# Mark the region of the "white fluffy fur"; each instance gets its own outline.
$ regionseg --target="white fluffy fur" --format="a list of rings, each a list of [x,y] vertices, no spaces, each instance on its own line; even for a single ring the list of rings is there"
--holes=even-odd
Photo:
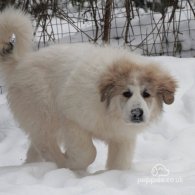
[[[141,63],[142,59],[138,61],[137,57],[122,49],[115,49],[108,47],[102,48],[87,44],[57,45],[42,49],[36,52],[27,52],[31,43],[31,37],[32,31],[30,21],[24,14],[19,11],[10,8],[0,14],[0,37],[1,47],[8,39],[8,35],[16,34],[16,45],[12,54],[8,54],[0,58],[3,70],[5,74],[9,103],[15,117],[18,121],[20,125],[30,137],[32,143],[28,153],[27,162],[42,160],[52,161],[56,162],[59,167],[65,167],[73,169],[84,169],[95,160],[96,150],[92,141],[93,137],[100,139],[108,143],[109,147],[107,166],[110,169],[129,169],[137,133],[146,126],[142,125],[132,125],[125,122],[118,114],[117,107],[114,97],[109,108],[106,107],[104,102],[100,102],[100,93],[98,89],[98,83],[101,77],[102,73],[106,71],[108,67],[116,61],[124,58],[132,62]],[[62,153],[59,147],[59,142],[65,145],[66,153]]]
[[[32,35],[32,27],[29,16],[28,15],[24,15],[21,11],[17,10],[12,10],[14,9],[10,7],[1,13],[0,20],[0,46],[4,46],[2,45],[7,42],[10,37],[10,36],[13,32],[17,38],[17,43],[14,52],[14,57],[21,56],[22,56],[27,52],[28,52],[31,47]]]

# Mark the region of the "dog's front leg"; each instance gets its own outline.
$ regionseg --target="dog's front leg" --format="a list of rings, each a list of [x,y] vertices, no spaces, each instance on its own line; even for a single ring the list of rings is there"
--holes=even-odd
[[[133,139],[129,140],[121,141],[110,141],[108,145],[108,151],[107,168],[110,169],[115,169],[122,170],[129,169],[131,165],[132,158],[134,150],[135,140]]]
[[[64,127],[65,128],[61,131],[64,132],[64,136],[65,154],[65,163],[66,167],[75,170],[83,170],[87,168],[95,159],[96,155],[96,149],[93,143],[91,134],[84,130],[79,126],[74,123],[74,122],[66,120]]]

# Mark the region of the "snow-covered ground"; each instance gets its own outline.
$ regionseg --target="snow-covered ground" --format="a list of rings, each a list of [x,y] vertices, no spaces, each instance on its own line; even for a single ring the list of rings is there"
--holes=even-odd
[[[179,87],[174,104],[170,106],[165,106],[163,115],[161,119],[143,133],[138,136],[136,149],[133,162],[132,169],[127,171],[98,171],[104,169],[107,149],[105,145],[99,141],[95,141],[98,151],[98,155],[96,160],[89,168],[88,172],[76,172],[66,169],[58,169],[54,163],[40,163],[21,165],[24,161],[26,152],[28,145],[27,136],[23,134],[14,121],[8,108],[5,95],[0,95],[0,191],[0,195],[31,195],[40,194],[44,195],[95,194],[108,194],[117,195],[121,194],[132,195],[175,195],[195,195],[195,97],[195,59],[190,58],[186,59],[181,59],[170,57],[157,57],[153,59],[158,62],[172,73],[179,82]]]

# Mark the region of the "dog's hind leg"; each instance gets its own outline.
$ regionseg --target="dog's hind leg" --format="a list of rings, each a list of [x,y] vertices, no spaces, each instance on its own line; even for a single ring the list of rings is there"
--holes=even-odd
[[[59,168],[66,168],[65,157],[63,153],[61,151],[58,145],[56,140],[53,139],[53,138],[46,141],[47,140],[34,140],[31,136],[32,143],[28,151],[27,156],[26,163],[38,162],[42,161],[46,161],[55,162]]]
[[[26,163],[38,162],[43,161],[43,158],[42,158],[40,153],[39,152],[34,146],[32,143],[31,144],[28,150],[27,155]]]
[[[27,123],[25,127],[26,127],[27,132],[29,132],[29,137],[31,141],[31,145],[27,154],[27,158],[26,163],[41,161],[46,161],[55,162],[59,168],[66,168],[65,163],[65,157],[63,153],[62,153],[58,144],[57,135],[58,128],[57,123],[57,121],[52,120],[48,120],[49,118],[38,117],[40,118],[39,122],[38,119],[33,121],[37,121],[32,126]]]

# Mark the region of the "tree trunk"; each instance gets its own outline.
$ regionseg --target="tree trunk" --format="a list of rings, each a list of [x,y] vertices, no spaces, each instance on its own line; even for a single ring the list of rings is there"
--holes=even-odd
[[[111,22],[111,16],[112,6],[113,0],[106,0],[105,12],[104,17],[104,28],[103,39],[104,43],[109,43],[110,32]]]

